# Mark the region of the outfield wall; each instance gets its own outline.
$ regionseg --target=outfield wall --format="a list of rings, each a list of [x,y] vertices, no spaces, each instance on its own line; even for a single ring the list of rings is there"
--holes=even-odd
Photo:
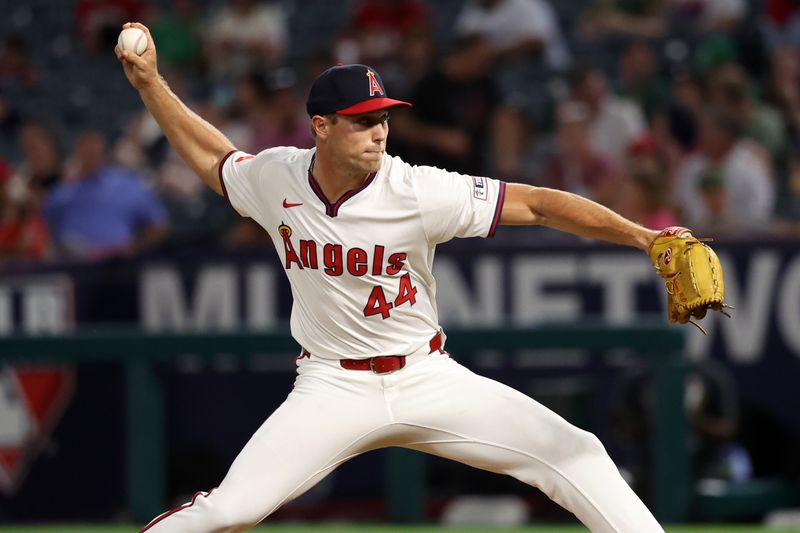
[[[193,331],[228,330],[244,327],[268,329],[286,323],[290,312],[289,289],[272,250],[212,254],[199,250],[151,256],[132,263],[72,264],[6,268],[0,279],[0,332],[63,332],[82,325],[132,323],[153,331]],[[642,254],[611,247],[483,248],[478,251],[460,245],[440,248],[436,261],[440,315],[445,326],[530,326],[547,322],[603,320],[622,325],[662,315],[662,287]],[[792,473],[791,447],[800,429],[800,418],[793,392],[800,372],[800,262],[795,243],[717,245],[726,271],[727,297],[737,308],[731,321],[713,314],[704,321],[709,337],[691,329],[687,333],[687,357],[692,361],[719,361],[735,385],[746,445],[754,451],[758,474]],[[108,517],[123,509],[121,371],[111,364],[72,369],[56,369],[47,383],[58,389],[50,396],[51,408],[36,419],[39,435],[19,448],[31,452],[28,463],[1,455],[5,512],[30,517],[41,511],[44,500],[52,518]],[[232,457],[267,413],[279,404],[291,387],[292,352],[281,359],[268,358],[244,365],[223,356],[209,364],[187,356],[163,370],[168,387],[168,427],[171,491],[177,493],[214,485]],[[618,454],[627,454],[609,424],[609,411],[619,399],[620,380],[628,368],[624,354],[611,355],[598,365],[579,350],[552,351],[534,358],[525,353],[488,353],[474,363],[478,370],[536,396],[548,397],[603,437]],[[331,494],[354,498],[373,492],[380,480],[370,473],[379,459],[367,458],[309,496],[323,500]],[[77,478],[84,481],[90,494],[82,493],[80,510],[71,502],[70,483]],[[578,392],[567,400],[553,393],[553,384],[572,382]],[[5,444],[20,444],[20,432],[4,431]],[[13,421],[16,405],[7,401],[1,411]],[[2,384],[8,390],[17,375],[6,370]],[[595,403],[588,411],[578,404]]]

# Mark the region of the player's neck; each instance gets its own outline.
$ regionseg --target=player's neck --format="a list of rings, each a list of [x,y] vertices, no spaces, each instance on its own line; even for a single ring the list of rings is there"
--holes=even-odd
[[[369,177],[370,173],[343,168],[330,158],[320,157],[319,151],[313,165],[311,171],[314,178],[318,183],[329,202],[334,202],[347,192],[359,188]]]

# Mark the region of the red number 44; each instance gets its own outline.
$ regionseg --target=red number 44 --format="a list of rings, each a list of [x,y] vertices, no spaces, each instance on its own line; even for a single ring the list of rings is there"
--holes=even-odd
[[[413,306],[416,302],[416,298],[417,289],[411,285],[410,275],[406,272],[399,280],[398,294],[393,303],[387,301],[382,286],[375,286],[370,293],[368,300],[363,312],[366,317],[380,314],[383,320],[390,316],[390,309],[397,307],[406,302]]]

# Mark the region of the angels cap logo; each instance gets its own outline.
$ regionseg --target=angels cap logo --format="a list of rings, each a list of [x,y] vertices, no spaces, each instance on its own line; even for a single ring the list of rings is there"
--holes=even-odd
[[[326,70],[315,79],[311,86],[306,104],[306,110],[310,118],[317,115],[323,116],[328,114],[357,115],[395,107],[411,107],[410,103],[399,100],[388,98],[386,89],[377,70],[367,65],[359,64],[351,64],[332,67]]]
[[[385,97],[384,92],[379,83],[374,72],[371,70],[367,70],[366,76],[369,78],[369,89],[371,97],[377,93]]]

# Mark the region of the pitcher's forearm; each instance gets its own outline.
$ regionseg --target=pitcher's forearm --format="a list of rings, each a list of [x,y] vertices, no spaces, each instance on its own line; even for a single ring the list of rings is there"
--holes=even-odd
[[[536,198],[534,205],[538,213],[543,219],[542,224],[552,228],[582,236],[635,247],[645,250],[658,233],[643,227],[625,218],[602,205],[577,195],[558,190],[538,188],[534,194]]]
[[[508,185],[500,223],[508,225],[541,225],[580,236],[636,247],[645,251],[659,232],[645,228],[625,218],[611,210],[595,202],[568,192],[546,188],[512,183]]]
[[[231,142],[217,129],[188,108],[169,88],[164,80],[160,78],[140,90],[140,95],[146,107],[162,129],[170,144],[191,168],[203,179],[206,184],[219,194],[222,194],[217,167],[221,159],[229,152],[235,149]]]

